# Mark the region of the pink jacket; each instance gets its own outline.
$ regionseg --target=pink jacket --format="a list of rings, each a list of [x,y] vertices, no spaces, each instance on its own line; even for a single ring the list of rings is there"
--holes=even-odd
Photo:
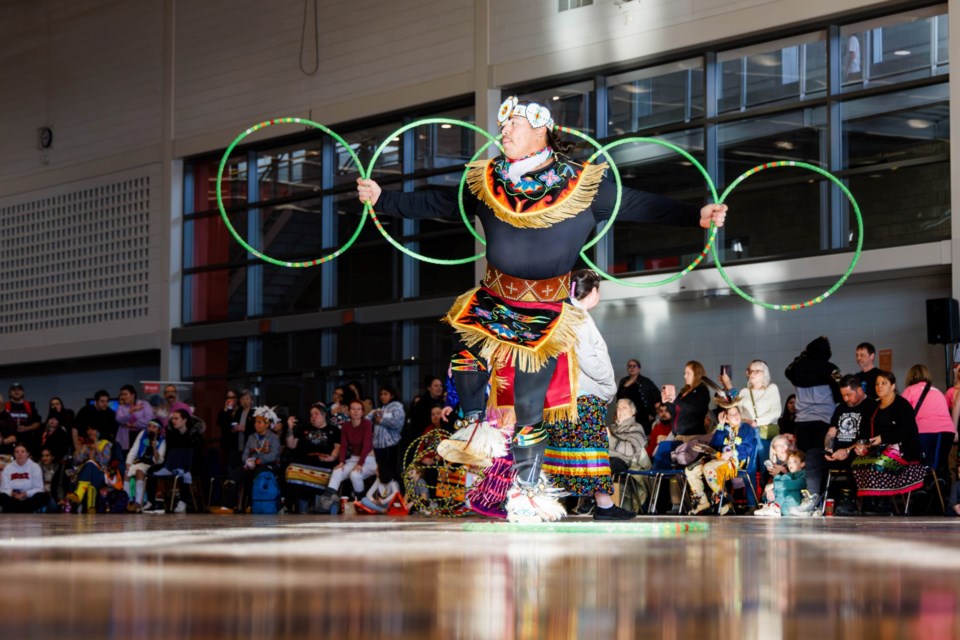
[[[916,416],[916,421],[919,433],[956,432],[956,426],[952,420],[945,396],[941,391],[932,386],[927,395]],[[921,395],[926,384],[925,382],[919,382],[904,389],[901,395],[915,407]]]

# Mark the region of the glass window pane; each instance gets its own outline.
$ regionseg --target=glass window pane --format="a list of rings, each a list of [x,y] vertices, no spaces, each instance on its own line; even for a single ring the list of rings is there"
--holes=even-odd
[[[221,376],[233,379],[246,371],[245,355],[246,351],[246,338],[235,338],[234,339],[197,342],[183,347],[190,353],[182,359],[182,378],[186,380],[197,377],[210,376]],[[197,387],[194,391],[196,396]]]
[[[415,147],[414,170],[433,169],[452,167],[462,168],[472,157],[476,149],[476,133],[465,127],[448,124],[431,124],[415,128],[413,132],[416,142]],[[474,123],[474,108],[468,107],[441,113],[430,117],[442,117]]]
[[[337,307],[345,307],[366,304],[376,304],[398,299],[401,293],[400,280],[401,272],[400,253],[379,236],[377,241],[372,243],[358,243],[337,258]]]
[[[267,264],[263,266],[261,291],[262,301],[262,315],[270,315],[318,310],[321,306],[321,292],[322,270],[330,267],[325,265],[303,268],[289,268]]]
[[[731,212],[725,227],[726,247],[721,248],[721,260],[727,262],[739,259],[779,256],[820,251],[820,213],[829,202],[825,184],[815,179],[816,175],[801,169],[777,169],[764,170],[744,181],[727,199]],[[719,125],[718,133],[721,185],[728,185],[743,173],[764,162],[775,160],[795,160],[821,166],[826,132],[826,108],[818,107]]]
[[[947,72],[947,24],[944,6],[926,8],[842,27],[841,34],[843,57],[842,75],[844,92],[870,86],[894,84]]]
[[[854,174],[849,177],[848,186],[858,201],[864,220],[864,249],[873,249],[949,239],[951,234],[950,178],[948,162],[898,167],[894,166],[885,169]],[[854,243],[855,223],[851,221],[850,243]]]
[[[247,306],[246,267],[233,268],[208,271],[185,275],[183,279],[182,315],[184,324],[214,321],[245,319]]]
[[[343,368],[355,368],[383,367],[398,357],[394,350],[401,343],[400,324],[395,322],[368,324],[346,324],[336,329],[337,361],[344,364]],[[369,389],[365,390],[369,395]]]
[[[285,147],[258,152],[257,157],[259,200],[267,200],[317,192],[322,188],[322,148],[325,136],[307,142]]]
[[[759,106],[800,100],[821,95],[826,91],[826,40],[823,31],[800,37],[722,54],[718,58],[719,66],[719,109],[721,113]]]
[[[620,222],[615,222],[610,234],[614,237],[613,261],[610,271],[617,274],[675,268],[689,264],[703,248],[704,235],[696,229]],[[697,169],[682,156],[666,148],[649,144],[636,144],[617,147],[611,153],[620,170],[624,186],[659,194],[700,206],[707,201],[707,189],[704,179]],[[703,162],[703,133],[702,128],[663,136],[663,140],[676,144]]]
[[[378,147],[395,131],[402,126],[398,121],[341,134],[344,140],[348,143],[365,167],[368,165]],[[384,148],[375,165],[372,178],[379,181],[395,178],[401,174],[402,148],[401,139],[394,136]],[[352,158],[340,144],[336,142],[336,167],[334,181],[335,186],[354,184],[359,175]]]
[[[522,100],[528,100],[537,102],[548,107],[554,120],[557,124],[579,130],[590,135],[595,134],[594,119],[591,106],[594,102],[594,84],[592,80],[544,90],[524,93],[518,96]]]
[[[608,80],[608,125],[610,135],[619,135],[655,126],[679,122],[687,122],[691,119],[702,117],[704,112],[703,79],[702,59],[698,59],[612,76]]]
[[[939,157],[945,159],[949,153],[949,120],[948,84],[941,84],[845,102],[842,106],[843,135],[845,152],[844,168],[853,168],[888,163],[898,163],[925,158]]]
[[[216,180],[220,161],[220,157],[188,164],[184,170],[192,174],[193,184],[192,195],[184,204],[184,213],[191,213],[217,210],[216,191]],[[235,153],[225,165],[221,185],[222,198],[225,208],[247,205],[247,165],[245,153]]]

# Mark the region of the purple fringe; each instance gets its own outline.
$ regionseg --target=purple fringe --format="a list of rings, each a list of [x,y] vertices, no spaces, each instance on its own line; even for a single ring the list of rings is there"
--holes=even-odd
[[[507,456],[495,459],[492,466],[487,470],[483,479],[468,491],[467,497],[472,510],[482,515],[491,517],[506,518],[506,511],[503,505],[509,488],[512,482],[512,456],[508,454]]]

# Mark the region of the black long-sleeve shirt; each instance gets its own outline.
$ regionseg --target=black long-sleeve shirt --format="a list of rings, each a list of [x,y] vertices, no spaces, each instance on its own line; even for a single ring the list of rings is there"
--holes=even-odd
[[[608,174],[601,182],[592,204],[574,216],[546,228],[519,228],[499,219],[491,209],[467,191],[464,192],[466,213],[476,213],[483,226],[486,240],[486,258],[491,265],[514,277],[540,280],[555,277],[571,271],[583,246],[596,226],[610,218],[616,199],[616,184]],[[700,216],[699,208],[673,199],[624,187],[620,209],[615,220],[679,226],[699,226]],[[381,194],[376,207],[377,212],[413,219],[455,219],[460,216],[456,190],[436,190],[407,193],[385,190]]]
[[[900,450],[904,458],[910,461],[919,461],[921,457],[921,449],[918,429],[913,408],[907,400],[898,395],[888,407],[884,408],[877,407],[870,419],[868,435],[863,432],[867,431],[861,426],[860,433],[869,437],[880,436],[882,445],[899,444]]]

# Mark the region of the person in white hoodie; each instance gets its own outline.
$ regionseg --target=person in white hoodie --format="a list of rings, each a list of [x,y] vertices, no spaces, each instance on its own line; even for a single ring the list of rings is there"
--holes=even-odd
[[[49,500],[48,494],[44,491],[43,476],[42,470],[37,463],[30,459],[29,452],[23,444],[15,446],[14,454],[14,461],[6,465],[0,475],[0,505],[5,513],[33,513],[45,507]]]
[[[577,328],[576,360],[579,368],[577,401],[578,417],[576,422],[564,420],[549,425],[550,443],[545,454],[544,471],[549,474],[554,484],[574,495],[595,497],[597,506],[593,518],[600,520],[617,520],[634,518],[636,514],[615,506],[611,497],[613,488],[609,457],[609,444],[606,423],[607,406],[616,397],[617,383],[606,344],[595,323],[588,313],[584,313],[585,319]],[[585,269],[572,273],[570,304],[584,312],[588,312],[597,305],[600,299],[600,276],[593,270]]]

